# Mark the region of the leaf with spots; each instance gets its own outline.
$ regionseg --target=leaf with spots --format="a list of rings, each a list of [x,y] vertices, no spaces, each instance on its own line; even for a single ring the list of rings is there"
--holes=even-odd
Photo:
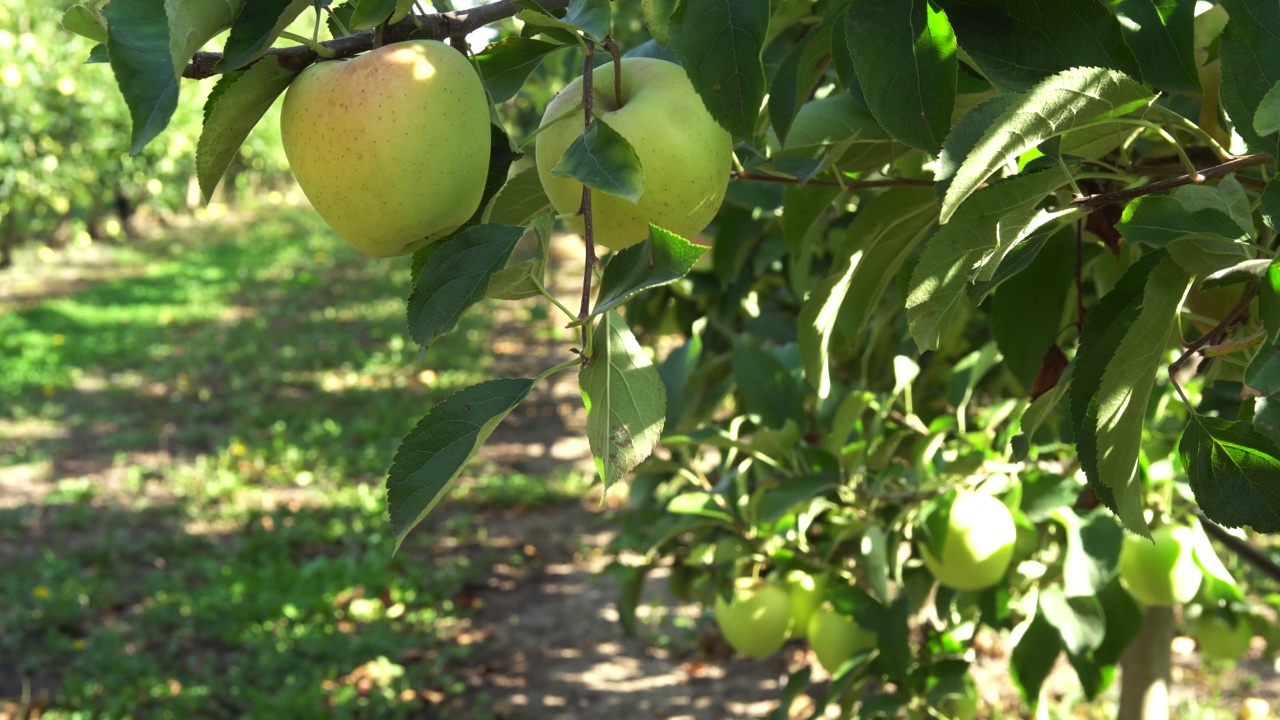
[[[672,15],[672,44],[694,87],[713,117],[737,138],[752,137],[765,93],[766,79],[761,54],[768,31],[770,12],[768,0],[683,0]]]
[[[394,457],[386,483],[389,514],[398,549],[409,532],[431,512],[472,456],[504,418],[524,400],[535,383],[533,379],[518,378],[486,381],[461,390],[435,405],[404,438]]]
[[[589,360],[580,372],[580,385],[588,415],[587,432],[595,462],[606,489],[625,477],[653,452],[660,439],[665,420],[666,396],[665,386],[657,370],[619,314],[611,310],[599,323],[594,332]]]

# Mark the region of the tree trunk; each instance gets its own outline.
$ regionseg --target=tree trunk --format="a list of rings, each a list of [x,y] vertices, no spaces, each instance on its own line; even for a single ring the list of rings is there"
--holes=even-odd
[[[16,211],[11,208],[4,217],[3,228],[0,232],[0,270],[11,267],[13,263],[12,252],[17,245],[18,240],[17,219]]]
[[[1170,711],[1171,653],[1174,625],[1173,609],[1169,607],[1150,607],[1145,610],[1140,634],[1129,644],[1122,658],[1121,689],[1118,720],[1168,720]]]

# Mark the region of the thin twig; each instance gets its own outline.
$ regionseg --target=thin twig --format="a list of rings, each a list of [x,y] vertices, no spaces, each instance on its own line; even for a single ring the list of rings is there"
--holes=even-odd
[[[1077,338],[1082,336],[1087,314],[1083,294],[1083,251],[1082,220],[1076,220],[1076,253],[1075,286],[1077,297]]]
[[[1225,163],[1198,171],[1195,175],[1186,174],[1176,177],[1150,183],[1136,187],[1118,191],[1079,196],[1072,200],[1072,205],[1091,210],[1115,203],[1168,190],[1185,185],[1205,182],[1207,180],[1224,176],[1241,169],[1274,162],[1274,158],[1270,154],[1259,153],[1237,158]]]
[[[444,40],[469,33],[481,27],[515,15],[523,8],[513,0],[500,0],[470,9],[406,18],[395,24],[387,26],[383,34],[383,41],[388,44],[411,39],[427,39]],[[337,58],[347,58],[373,49],[375,32],[371,30],[327,41],[321,44],[331,50]],[[215,68],[224,56],[215,52],[196,52],[182,74],[189,79],[202,79],[240,68]],[[300,45],[283,48],[272,48],[260,57],[275,56],[283,67],[300,70],[317,61],[318,55],[310,48]],[[567,7],[569,0],[533,0],[545,9],[559,9]],[[247,67],[261,58],[256,58],[242,67]]]
[[[593,269],[596,259],[595,254],[591,188],[584,183],[580,208],[580,212],[583,218],[583,223],[585,246],[585,256],[582,293],[579,315],[580,320],[589,316],[590,309],[590,294],[592,283]],[[594,119],[593,110],[593,55],[594,51],[591,44],[586,44],[584,53],[582,89],[584,110],[584,131],[589,128]],[[589,339],[590,323],[583,323],[582,330],[584,352]]]
[[[931,180],[925,180],[893,178],[879,180],[849,181],[840,182],[833,180],[818,179],[802,180],[794,177],[735,171],[731,173],[731,178],[740,180],[835,187],[847,189],[861,189],[906,186],[932,186],[936,183]]]
[[[1193,342],[1189,344],[1182,354],[1168,367],[1171,378],[1176,375],[1191,357],[1205,347],[1216,343],[1221,339],[1227,328],[1245,313],[1258,291],[1258,286],[1255,282],[1243,293],[1239,301],[1226,316],[1219,321],[1217,325]]]

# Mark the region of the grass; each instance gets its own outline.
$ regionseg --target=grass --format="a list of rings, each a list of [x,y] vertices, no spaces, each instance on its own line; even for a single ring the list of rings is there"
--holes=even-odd
[[[423,356],[403,338],[403,301],[409,282],[406,262],[371,261],[344,248],[310,212],[279,210],[247,222],[207,223],[114,251],[107,280],[0,310],[0,480],[24,485],[30,496],[0,503],[0,715],[43,712],[43,718],[420,717],[428,705],[449,717],[487,717],[462,676],[475,645],[466,642],[474,589],[495,562],[527,563],[519,551],[488,543],[476,509],[494,505],[531,505],[562,501],[573,488],[560,480],[501,473],[476,478],[393,556],[380,481],[400,438],[435,400],[492,374],[483,343],[491,324],[485,311],[476,312]]]

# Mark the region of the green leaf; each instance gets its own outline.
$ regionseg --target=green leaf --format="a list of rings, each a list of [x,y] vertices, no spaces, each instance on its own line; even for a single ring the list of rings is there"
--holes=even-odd
[[[520,91],[530,74],[535,71],[546,55],[568,46],[530,38],[510,36],[491,44],[474,58],[493,103],[502,103],[512,98]]]
[[[1093,700],[1114,680],[1116,666],[1124,650],[1141,629],[1143,616],[1142,611],[1130,595],[1114,580],[1101,590],[1097,597],[1105,615],[1105,633],[1103,643],[1095,650],[1081,654],[1069,654],[1069,659],[1076,671],[1087,699]]]
[[[795,119],[788,134],[785,149],[789,151],[804,148],[847,145],[854,143],[888,144],[889,136],[876,122],[867,109],[863,106],[848,92],[841,92],[809,102],[802,106]]]
[[[1032,0],[937,0],[946,12],[961,45],[987,78],[1002,92],[1025,90],[1050,76],[1072,68],[1093,67],[1114,69],[1136,78],[1141,77],[1138,62],[1125,42],[1119,22],[1102,4],[1094,1]]]
[[[1075,266],[1075,246],[1073,233],[1065,232],[1055,234],[1023,271],[1006,280],[995,295],[990,307],[991,329],[1007,367],[1022,387],[1029,390],[1037,377],[1045,354],[1054,343],[1060,331],[1068,298],[1072,290]]]
[[[1195,534],[1194,540],[1193,555],[1196,563],[1204,573],[1204,584],[1200,592],[1212,601],[1244,602],[1244,594],[1237,581],[1223,563],[1198,518],[1193,517],[1188,520]]]
[[[223,49],[224,55],[216,67],[217,72],[226,72],[243,67],[259,57],[269,49],[282,32],[306,9],[312,6],[312,0],[253,0],[246,3],[236,18]]]
[[[1080,461],[1090,485],[1103,503],[1119,516],[1116,496],[1110,486],[1103,482],[1098,473],[1099,445],[1096,432],[1098,413],[1099,390],[1108,367],[1140,312],[1148,279],[1155,268],[1167,258],[1167,253],[1155,252],[1144,256],[1128,268],[1112,290],[1090,309],[1075,359],[1070,395],[1072,435],[1076,443]],[[1135,532],[1144,537],[1150,537],[1144,522]],[[1133,498],[1124,498],[1132,505]]]
[[[1259,212],[1265,224],[1274,231],[1280,231],[1280,179],[1273,177],[1264,190],[1260,198]]]
[[[1094,597],[1117,576],[1119,558],[1123,542],[1123,530],[1112,515],[1096,512],[1085,518],[1081,518],[1069,508],[1060,508],[1053,513],[1066,532],[1066,550],[1063,563],[1063,592],[1066,597]]]
[[[768,106],[770,120],[780,141],[784,141],[795,117],[822,75],[831,51],[831,23],[823,23],[819,28],[808,34],[788,53],[775,73],[770,87]]]
[[[597,469],[606,489],[625,477],[653,452],[660,439],[665,420],[666,391],[658,372],[618,312],[610,312],[598,323],[593,336],[591,356],[580,372],[580,385],[587,411],[587,433]]]
[[[1058,632],[1063,647],[1068,653],[1079,654],[1090,652],[1101,646],[1105,636],[1105,613],[1098,599],[1091,595],[1067,597],[1061,586],[1052,585],[1042,589],[1039,598],[1039,609],[1046,619]]]
[[[786,367],[773,355],[747,342],[739,342],[734,347],[731,366],[734,378],[739,388],[740,401],[747,415],[757,416],[763,426],[776,429],[782,428],[788,420],[804,422],[804,394]]]
[[[434,249],[416,281],[407,303],[408,328],[413,341],[428,348],[436,339],[452,330],[462,315],[469,307],[483,298],[491,276],[505,266],[524,229],[506,225],[488,224],[472,226],[458,234],[432,244]]]
[[[906,679],[913,659],[910,642],[910,624],[911,608],[906,594],[903,593],[887,607],[881,616],[878,628],[877,647],[880,654],[880,661],[888,678],[900,683]],[[894,717],[897,713],[892,713],[888,717]],[[895,707],[901,703],[890,704]],[[864,703],[863,712],[867,710]]]
[[[169,46],[169,29],[164,0],[114,0],[102,10],[108,24],[108,55],[117,83],[129,108],[132,122],[131,154],[136,155],[166,127],[176,108],[179,94],[179,84],[174,72]]]
[[[1280,267],[1273,263],[1269,265],[1258,287],[1258,297],[1259,313],[1268,335],[1267,340],[1256,354],[1246,369],[1244,379],[1248,386],[1264,394],[1269,395],[1280,391]]]
[[[999,169],[1025,152],[1050,139],[1072,130],[1127,114],[1149,103],[1153,97],[1144,87],[1122,73],[1102,68],[1073,68],[1047,79],[1025,93],[1000,116],[964,159],[946,192],[941,210],[941,222],[946,223],[960,205]]]
[[[1197,503],[1207,518],[1221,525],[1231,528],[1249,526],[1257,533],[1280,533],[1280,450],[1273,441],[1258,432],[1247,422],[1234,422],[1196,414],[1190,421],[1178,446],[1179,454]]]
[[[973,267],[994,248],[1009,247],[1024,239],[1038,227],[1054,218],[1035,211],[1044,197],[1067,181],[1061,172],[1050,170],[1011,178],[979,191],[960,209],[953,221],[939,229],[930,240],[914,270],[906,303],[910,332],[921,350],[938,349],[943,331],[959,308]]]
[[[612,18],[610,0],[570,0],[564,21],[581,28],[591,37],[598,39],[603,39],[610,35]]]
[[[353,31],[369,30],[388,20],[396,8],[396,0],[358,0],[351,18],[348,28]]]
[[[1034,709],[1038,703],[1041,688],[1054,666],[1063,648],[1062,638],[1058,631],[1045,615],[1043,608],[1038,608],[1028,627],[1019,639],[1010,656],[1010,668],[1012,679],[1019,689],[1025,702]]]
[[[669,26],[672,13],[678,0],[650,0],[642,3],[643,15],[652,37],[659,44],[665,46],[670,44]]]
[[[1024,461],[1028,455],[1030,443],[1036,432],[1057,408],[1062,399],[1071,387],[1071,377],[1074,365],[1074,360],[1066,369],[1053,388],[1033,400],[1019,421],[1019,434],[1011,440],[1012,456],[1015,462]]]
[[[169,22],[170,48],[175,76],[180,78],[187,63],[199,49],[220,32],[229,27],[240,11],[245,0],[164,0],[165,7]]]
[[[1004,94],[990,98],[975,106],[963,115],[951,130],[946,138],[936,163],[935,178],[936,182],[935,189],[938,201],[942,202],[964,160],[968,157],[983,137],[1008,110],[1018,104],[1020,96],[1013,94]]]
[[[1096,474],[1098,481],[1112,490],[1118,516],[1128,529],[1147,528],[1143,513],[1143,490],[1138,464],[1144,422],[1157,371],[1164,367],[1164,355],[1177,324],[1178,309],[1192,279],[1172,258],[1167,258],[1154,268],[1146,283],[1140,313],[1107,364],[1091,406],[1096,408],[1095,428],[1084,428],[1085,432],[1096,432],[1097,452]]]
[[[829,365],[833,339],[838,333],[850,341],[860,332],[900,267],[933,225],[934,204],[928,188],[901,187],[891,189],[873,198],[858,211],[835,255],[838,261],[832,272],[813,289],[804,303],[797,322],[799,354],[809,382],[824,399],[830,392]]]
[[[844,15],[843,44],[832,51],[849,53],[868,106],[879,124],[897,139],[933,154],[937,154],[950,127],[957,89],[956,39],[946,15],[927,0],[851,0]]]
[[[1194,36],[1195,3],[1184,0],[1112,0],[1112,9],[1121,19],[1120,24],[1129,47],[1133,50],[1145,80],[1164,91],[1172,93],[1196,93],[1201,91],[1195,59]]]
[[[100,9],[94,4],[78,4],[72,6],[65,11],[62,17],[61,24],[65,30],[80,35],[97,43],[106,43],[108,39],[107,25]]]
[[[659,366],[659,372],[667,392],[667,408],[664,428],[673,431],[683,418],[687,406],[696,404],[695,393],[691,391],[691,381],[702,357],[703,349],[702,336],[695,325],[695,332],[686,339],[685,343],[668,354]]]
[[[1280,81],[1278,81],[1267,93],[1260,102],[1253,119],[1254,129],[1257,134],[1261,136],[1269,135],[1280,131]]]
[[[638,201],[644,190],[644,176],[639,159],[629,142],[600,118],[595,118],[584,134],[574,141],[565,152],[559,163],[551,170],[551,174],[557,176],[568,176],[595,190],[622,197],[634,203]]]
[[[544,190],[536,167],[530,166],[507,180],[488,205],[484,219],[485,223],[495,223],[518,226],[526,226],[537,216],[552,205]]]
[[[1203,238],[1233,240],[1241,236],[1241,229],[1230,216],[1212,207],[1189,212],[1178,199],[1168,196],[1151,195],[1135,199],[1125,209],[1116,227],[1128,242],[1145,244],[1159,248],[1184,238]]]
[[[533,220],[532,225],[537,241],[537,253],[536,258],[509,265],[496,273],[490,278],[485,297],[516,300],[540,295],[544,287],[547,263],[549,255],[549,244],[555,215],[548,210]]]
[[[838,188],[816,185],[787,185],[784,190],[783,211],[782,221],[784,237],[789,253],[794,256],[800,256],[805,237],[824,212],[841,192]]]
[[[1038,228],[1021,242],[1001,253],[989,255],[981,261],[972,283],[967,289],[969,299],[975,304],[979,304],[985,300],[990,293],[1031,265],[1045,246],[1050,243],[1074,242],[1075,230],[1072,224],[1061,222],[1051,222]]]
[[[1222,75],[1220,94],[1222,106],[1232,120],[1236,132],[1256,151],[1277,154],[1277,137],[1265,137],[1255,129],[1254,120],[1263,100],[1280,79],[1280,44],[1276,40],[1280,35],[1280,3],[1254,0],[1222,0],[1221,5],[1227,9],[1230,19],[1221,36],[1219,47]]]
[[[588,317],[595,317],[622,304],[640,292],[672,283],[686,275],[707,249],[651,224],[649,239],[616,253],[605,267],[600,283],[595,305]],[[581,325],[586,319],[574,321],[573,326]]]
[[[1206,290],[1239,284],[1256,280],[1267,275],[1272,261],[1267,259],[1256,259],[1243,261],[1235,265],[1225,268],[1207,276],[1199,283],[1199,288]]]
[[[271,57],[250,67],[247,71],[226,76],[218,83],[218,90],[211,93],[206,104],[204,125],[197,145],[196,160],[197,177],[204,197],[208,200],[245,139],[280,93],[286,89],[299,71],[285,68]]]
[[[406,435],[396,453],[386,482],[388,510],[398,550],[409,532],[424,519],[444,496],[445,492],[462,470],[469,459],[506,415],[523,401],[535,383],[533,379],[502,379],[488,381],[463,389],[435,405],[421,421]]]
[[[765,93],[766,80],[761,55],[768,29],[770,13],[768,0],[682,0],[671,19],[680,24],[680,32],[672,34],[673,46],[691,81],[713,118],[738,138],[751,138]]]
[[[1245,239],[1255,232],[1253,217],[1252,202],[1245,190],[1233,173],[1220,180],[1216,186],[1196,184],[1176,188],[1173,194],[1185,209],[1193,213],[1205,209],[1215,209],[1231,218],[1236,224],[1239,235],[1231,236],[1237,239]]]

